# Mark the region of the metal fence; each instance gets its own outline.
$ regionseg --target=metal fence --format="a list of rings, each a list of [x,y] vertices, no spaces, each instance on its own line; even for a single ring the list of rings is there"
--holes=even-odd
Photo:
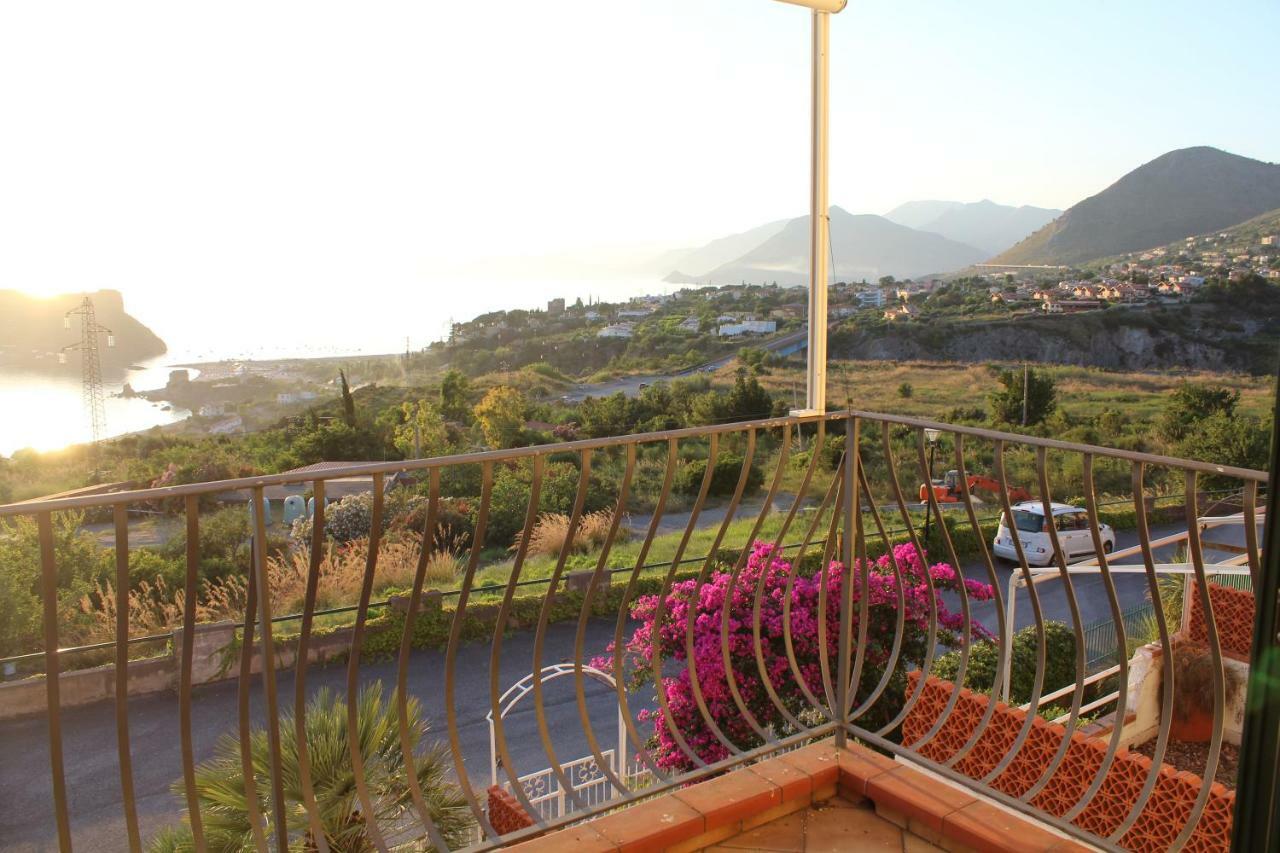
[[[1203,776],[1214,777],[1227,723],[1223,658],[1203,582],[1211,572],[1195,526],[1203,477],[1241,490],[1248,564],[1256,579],[1261,565],[1256,529],[1262,472],[854,410],[561,444],[0,506],[0,522],[24,516],[37,525],[44,671],[59,673],[60,616],[68,594],[60,585],[56,513],[111,506],[116,516],[116,588],[130,590],[127,512],[130,506],[176,506],[187,527],[185,602],[200,595],[200,497],[242,488],[252,493],[258,543],[265,543],[264,488],[304,482],[317,499],[299,633],[287,667],[280,664],[270,555],[255,547],[233,670],[239,709],[227,726],[236,735],[243,771],[242,843],[254,849],[330,848],[336,820],[377,850],[422,840],[444,850],[471,843],[493,848],[740,766],[814,738],[858,739],[1105,848],[1116,848],[1151,799],[1169,743],[1170,710],[1162,714],[1151,769],[1121,822],[1100,838],[1074,821],[1097,796],[1122,744],[1119,724],[1102,739],[1106,750],[1087,790],[1064,812],[1042,812],[1031,803],[1064,766],[1073,732],[1078,729],[1094,647],[1124,648],[1133,632],[1132,607],[1117,592],[1097,518],[1098,472],[1131,483],[1144,580],[1156,599],[1158,570],[1147,520],[1148,479],[1181,487],[1187,524],[1187,565],[1199,584],[1208,627],[1213,729]],[[1070,538],[1053,523],[1007,537],[1001,546],[1029,581],[1028,549],[1044,547],[1061,573],[1074,641],[1074,676],[1064,737],[1026,789],[1013,795],[994,784],[1032,736],[1034,714],[1026,715],[996,768],[976,779],[958,769],[991,726],[998,703],[991,701],[950,758],[930,760],[927,748],[957,718],[962,691],[953,687],[920,736],[903,739],[903,722],[918,711],[941,647],[959,653],[953,680],[995,700],[1009,666],[1027,666],[1031,708],[1049,693],[1044,641],[1028,662],[1001,658],[989,683],[972,684],[971,652],[988,636],[999,646],[1011,635],[1000,590],[1006,576],[981,528],[965,473],[979,465],[993,471],[1003,516],[1013,517],[1008,471],[1013,465],[1036,480],[1017,517],[1056,516],[1053,483],[1075,476],[1089,523]],[[317,672],[310,662],[326,534],[325,481],[354,475],[373,478],[370,542],[345,656],[346,754],[354,795],[342,809],[329,788],[317,787],[307,706]],[[81,811],[67,771],[86,756],[63,751],[67,733],[84,720],[65,713],[59,677],[45,680],[51,803],[47,829],[57,844],[143,849],[135,771],[153,752],[132,739],[128,608],[121,608],[114,638],[116,750],[112,765],[119,789],[119,820],[104,822],[101,808]],[[425,477],[426,517],[413,580],[388,642],[387,624],[370,618],[385,507],[383,479],[403,470]],[[181,829],[200,850],[226,829],[227,811],[213,801],[200,763],[209,747],[193,735],[195,608],[182,611],[176,710],[179,722]],[[433,623],[426,580],[449,475],[463,468],[477,475],[476,522],[436,652],[418,655],[419,627]],[[495,742],[505,780],[534,826],[501,836],[490,822],[484,784],[469,768],[463,740],[487,711],[496,713]],[[559,549],[547,556],[545,590],[533,603],[519,596],[542,514],[542,493],[552,464],[572,464],[578,479]],[[926,458],[931,441],[959,473],[965,522],[938,526],[927,561],[910,496],[931,473]],[[592,718],[583,670],[596,654],[618,675],[614,695],[630,753],[648,773],[645,779],[613,769]],[[364,739],[359,704],[374,641],[394,656],[395,726],[379,753]],[[443,780],[413,772],[423,758],[409,705],[409,671],[428,676],[444,713],[435,723],[449,772]],[[529,643],[518,667],[531,674],[536,730],[516,741],[497,712],[515,626]],[[498,506],[497,475],[518,468],[526,476],[520,532],[496,582],[488,560],[512,543],[486,540]],[[1080,552],[1096,552],[1111,631],[1086,625],[1067,565]],[[551,703],[538,675],[553,653],[551,636],[557,621],[573,631],[564,659],[575,668],[572,699]],[[522,783],[531,769],[518,758],[530,743],[540,746],[558,788],[554,815],[540,808]],[[583,557],[575,544],[601,486],[591,473],[608,465],[618,473],[607,499],[612,519]],[[582,742],[610,795],[582,794],[561,754],[566,726]],[[619,567],[621,519],[644,491],[651,521]],[[826,471],[817,451],[800,467],[790,462],[799,438],[819,449],[828,434],[842,434],[844,454],[835,471]],[[1164,708],[1173,706],[1172,627],[1157,615]],[[1205,785],[1169,845],[1183,847],[1201,822],[1211,790]],[[478,671],[489,680],[488,700],[477,706],[460,700],[460,680]],[[663,534],[662,520],[683,487],[688,493],[679,530]],[[1121,654],[1114,714],[1123,721],[1130,673]],[[611,626],[609,647],[590,647],[587,627],[603,616]],[[965,563],[957,557],[956,537],[975,535],[978,558]],[[757,487],[766,494],[758,512],[739,520],[746,493]],[[1034,583],[1027,590],[1041,639],[1048,623]],[[403,807],[389,813],[382,798],[388,783],[402,784]],[[440,810],[439,785],[455,785],[460,810]],[[706,540],[705,559],[687,562],[694,537]],[[888,535],[891,520],[906,531],[905,546]],[[774,512],[785,481],[789,509]],[[636,621],[652,630],[637,640]]]
[[[1118,664],[1120,656],[1128,656],[1129,650],[1119,645],[1120,631],[1117,630],[1117,622],[1111,619],[1103,619],[1087,625],[1083,631],[1086,653],[1086,669],[1090,675],[1102,668]],[[1145,626],[1152,623],[1155,618],[1155,608],[1151,603],[1145,602],[1123,611],[1121,620],[1124,635],[1131,638],[1139,636]]]

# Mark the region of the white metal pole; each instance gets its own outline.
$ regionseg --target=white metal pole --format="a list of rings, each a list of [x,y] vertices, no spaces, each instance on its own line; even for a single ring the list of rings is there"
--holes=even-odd
[[[1016,606],[1017,576],[1016,569],[1009,578],[1006,607],[1006,626],[1005,635],[1002,639],[1002,646],[1001,655],[1003,667],[1002,691],[1003,701],[1008,704],[1010,700],[1012,660],[1016,619]]]
[[[815,10],[813,14],[811,194],[811,243],[806,411],[810,414],[823,413],[826,409],[829,225],[828,172],[829,158],[829,48],[830,12]]]

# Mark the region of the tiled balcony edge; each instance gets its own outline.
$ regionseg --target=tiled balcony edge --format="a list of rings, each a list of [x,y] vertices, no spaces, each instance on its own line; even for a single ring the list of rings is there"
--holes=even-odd
[[[516,845],[512,849],[523,851],[671,851],[677,853],[699,850],[839,795],[854,801],[870,799],[880,815],[928,842],[954,851],[1087,851],[1090,847],[1048,831],[1024,816],[980,798],[970,792],[921,769],[852,744],[841,751],[831,738],[599,817]]]

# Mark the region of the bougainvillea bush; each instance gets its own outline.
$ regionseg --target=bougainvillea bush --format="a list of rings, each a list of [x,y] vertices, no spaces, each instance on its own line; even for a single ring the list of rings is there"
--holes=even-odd
[[[768,696],[755,655],[752,618],[757,582],[763,582],[760,618],[763,658],[770,682],[789,715],[807,725],[820,719],[796,677],[786,655],[783,626],[785,589],[794,567],[768,543],[757,542],[735,582],[732,571],[713,571],[700,589],[695,578],[673,585],[664,602],[659,626],[657,594],[636,599],[631,616],[640,623],[625,646],[623,664],[633,686],[652,680],[655,658],[664,674],[657,685],[668,705],[671,721],[701,760],[711,763],[727,757],[730,751],[707,724],[696,703],[686,649],[686,623],[694,607],[693,656],[699,684],[711,718],[733,745],[746,750],[764,741],[742,713],[730,692],[722,655],[722,621],[726,600],[730,609],[728,623],[730,663],[740,696],[760,727],[784,737],[796,727]],[[892,719],[902,705],[907,672],[923,664],[932,604],[936,611],[939,643],[955,647],[965,641],[962,615],[948,608],[943,592],[957,593],[962,582],[971,601],[992,599],[991,586],[961,577],[950,564],[938,563],[927,567],[912,545],[906,543],[867,565],[868,627],[864,667],[852,706],[857,709],[881,681],[892,654],[901,594],[904,628],[901,649],[888,687],[857,723],[872,730]],[[825,702],[818,627],[820,587],[827,583],[826,640],[830,678],[835,678],[838,658],[839,614],[844,567],[833,561],[824,572],[795,573],[790,596],[790,632],[800,677],[816,698]],[[641,720],[652,723],[651,755],[662,768],[681,772],[697,766],[675,738],[660,703],[653,711],[641,711]],[[857,563],[852,573],[853,643],[857,642],[863,566]],[[985,627],[973,622],[970,640],[991,638]],[[612,664],[612,654],[594,662],[605,667]]]

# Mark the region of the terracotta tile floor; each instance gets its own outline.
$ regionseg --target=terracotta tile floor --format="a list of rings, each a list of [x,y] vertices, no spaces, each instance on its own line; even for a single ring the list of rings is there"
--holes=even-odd
[[[707,851],[778,851],[782,853],[843,853],[847,851],[883,851],[895,853],[928,853],[939,849],[877,815],[870,800],[857,804],[837,797],[728,839]]]

